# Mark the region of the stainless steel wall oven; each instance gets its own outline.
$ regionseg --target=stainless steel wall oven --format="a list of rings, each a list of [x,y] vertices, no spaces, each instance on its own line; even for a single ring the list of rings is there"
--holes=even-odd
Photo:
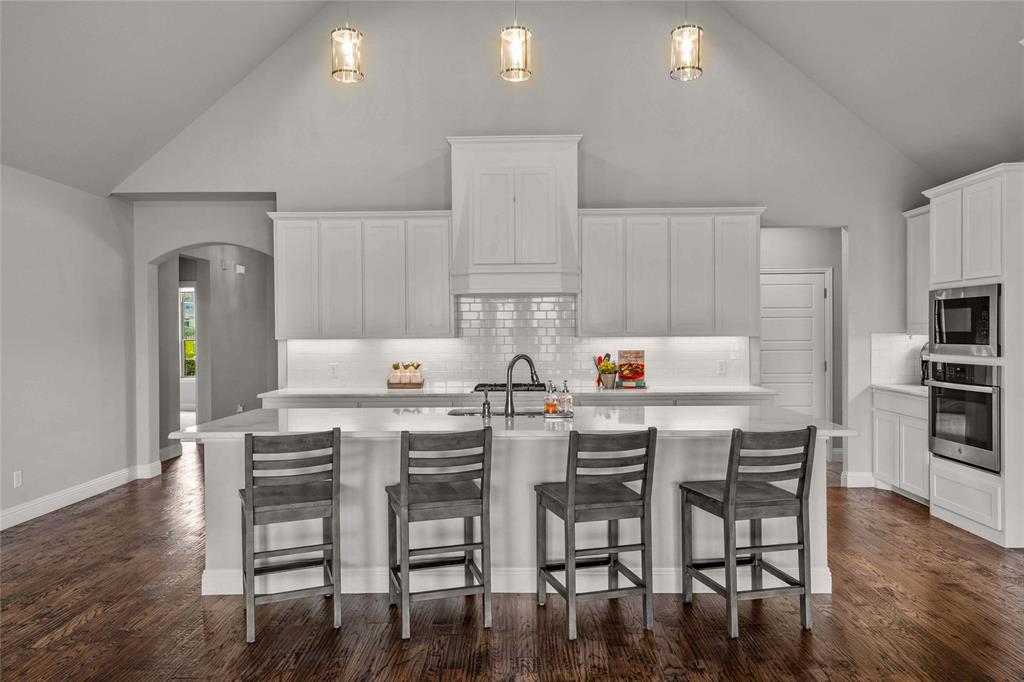
[[[930,377],[925,383],[929,388],[929,449],[936,455],[998,473],[1001,469],[1001,405],[1000,368],[995,366],[937,362],[931,362]]]

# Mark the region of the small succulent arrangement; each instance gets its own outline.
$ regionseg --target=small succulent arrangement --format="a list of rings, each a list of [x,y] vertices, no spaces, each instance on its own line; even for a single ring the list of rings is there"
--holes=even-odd
[[[420,369],[422,364],[418,362],[394,362],[392,365],[392,370],[388,380],[391,384],[402,383],[422,383],[423,381]]]
[[[600,376],[598,381],[606,388],[613,388],[615,384],[615,380],[619,369],[617,363],[611,359],[611,355],[607,353],[602,356],[599,355],[595,357],[595,365]]]

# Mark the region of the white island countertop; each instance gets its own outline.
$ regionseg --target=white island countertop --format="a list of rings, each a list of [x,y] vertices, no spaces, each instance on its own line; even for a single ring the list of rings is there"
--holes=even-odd
[[[728,436],[733,428],[755,431],[774,431],[798,429],[813,423],[822,437],[846,437],[858,435],[853,429],[824,420],[813,419],[791,410],[768,405],[706,406],[578,407],[572,420],[554,420],[537,417],[520,416],[508,423],[498,410],[490,421],[495,438],[563,438],[568,431],[574,429],[584,432],[616,432],[656,427],[662,436],[699,438]],[[483,422],[479,416],[448,416],[448,408],[281,408],[252,410],[171,433],[170,438],[185,440],[208,440],[237,439],[247,433],[258,435],[275,435],[327,430],[336,426],[342,429],[343,437],[392,437],[404,430],[416,432],[439,432],[468,430],[480,427]]]
[[[357,387],[292,387],[277,389],[258,394],[258,398],[350,397],[359,398],[406,396],[482,396],[481,392],[474,392],[475,382],[428,382],[421,389],[389,389],[386,385]],[[679,396],[691,397],[728,395],[739,396],[761,396],[768,398],[777,394],[774,390],[754,385],[666,385],[654,384],[644,389],[604,389],[590,383],[584,384],[577,383],[569,386],[571,394],[602,395],[628,398],[629,396],[656,395],[668,397]],[[544,393],[516,391],[517,396]]]

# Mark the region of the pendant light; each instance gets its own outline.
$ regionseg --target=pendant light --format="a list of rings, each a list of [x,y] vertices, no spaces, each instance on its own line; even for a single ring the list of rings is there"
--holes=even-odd
[[[684,81],[697,80],[702,74],[701,57],[702,27],[687,21],[686,3],[684,3],[684,23],[673,30],[670,34],[670,77],[675,80]]]
[[[332,78],[339,83],[357,83],[364,78],[361,49],[364,34],[348,25],[348,6],[346,6],[346,22],[344,27],[334,29],[331,34],[332,58]]]
[[[517,6],[514,0],[514,19],[513,24],[501,30],[499,34],[500,66],[500,77],[504,80],[512,82],[520,82],[528,80],[532,74],[532,68],[530,51],[532,34],[526,27],[519,25],[517,15]]]

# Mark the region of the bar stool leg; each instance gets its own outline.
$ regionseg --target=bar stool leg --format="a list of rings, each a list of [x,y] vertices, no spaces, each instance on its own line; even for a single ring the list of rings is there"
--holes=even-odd
[[[651,538],[652,534],[650,510],[646,510],[641,520],[642,540],[643,545],[642,556],[642,577],[644,585],[643,603],[644,623],[644,628],[651,631],[654,625],[653,610],[653,564],[651,552],[652,546]]]
[[[687,498],[687,493],[684,489],[681,493],[681,521],[682,533],[683,599],[684,603],[691,603],[693,596],[693,579],[690,571],[693,561],[692,538],[692,509]]]
[[[410,639],[411,608],[410,591],[409,529],[408,513],[404,508],[399,513],[399,525],[400,545],[399,549],[400,555],[400,590],[401,612],[401,639]]]
[[[577,599],[576,594],[576,568],[575,545],[575,521],[570,518],[565,520],[565,548],[566,594],[568,629],[568,639],[573,640],[577,639],[576,614]]]
[[[546,583],[542,573],[542,567],[546,565],[547,561],[546,555],[547,535],[547,521],[546,510],[541,502],[540,493],[537,494],[536,515],[536,550],[537,578],[537,600],[539,605],[545,605],[546,593]]]
[[[737,566],[736,543],[736,525],[734,519],[726,518],[724,522],[725,548],[725,580],[729,637],[735,639],[739,637],[738,628]]]
[[[801,622],[804,630],[812,630],[811,597],[811,575],[810,556],[808,542],[810,534],[809,529],[809,520],[807,515],[802,513],[797,517],[798,535],[798,542],[802,545],[802,549],[798,550],[799,572],[799,580],[805,591],[800,597],[801,613]]]
[[[761,563],[762,553],[752,553],[751,575],[751,587],[756,590],[763,588],[763,569]],[[752,546],[760,546],[762,543],[762,523],[761,519],[752,519],[750,522],[750,537]]]
[[[331,523],[331,531],[332,555],[331,568],[333,593],[332,602],[335,628],[341,628],[341,582],[340,578],[341,566],[340,527],[340,509],[336,503],[332,512]]]
[[[609,589],[618,589],[618,568],[617,564],[619,556],[617,552],[609,552],[608,581]],[[607,538],[609,548],[619,545],[619,523],[617,519],[608,521]]]
[[[245,588],[246,628],[246,643],[255,643],[255,586],[254,563],[254,526],[251,512],[246,509],[243,513],[243,550],[244,554],[243,577]]]
[[[397,555],[397,534],[396,515],[389,501],[387,505],[388,533],[388,563],[389,569],[388,578],[389,606],[396,606],[398,603],[398,592],[392,579],[392,569],[397,571],[399,567]]]
[[[481,555],[481,571],[483,575],[483,583],[484,591],[483,596],[484,628],[492,628],[492,598],[491,565],[490,521],[489,510],[485,503],[484,511],[481,517],[481,528],[480,533],[482,546]]]
[[[323,559],[323,581],[326,586],[332,584],[332,568],[330,565],[333,549],[330,550],[326,549],[322,551]],[[332,516],[321,518],[322,524],[322,543],[326,544],[330,542],[332,535],[331,531],[332,523]],[[325,594],[324,597],[326,599],[332,596]]]
[[[474,554],[472,550],[468,550],[464,552],[465,561],[464,568],[464,579],[466,587],[474,584],[474,576],[470,566]],[[472,543],[474,538],[473,517],[464,517],[464,543],[468,544]]]

